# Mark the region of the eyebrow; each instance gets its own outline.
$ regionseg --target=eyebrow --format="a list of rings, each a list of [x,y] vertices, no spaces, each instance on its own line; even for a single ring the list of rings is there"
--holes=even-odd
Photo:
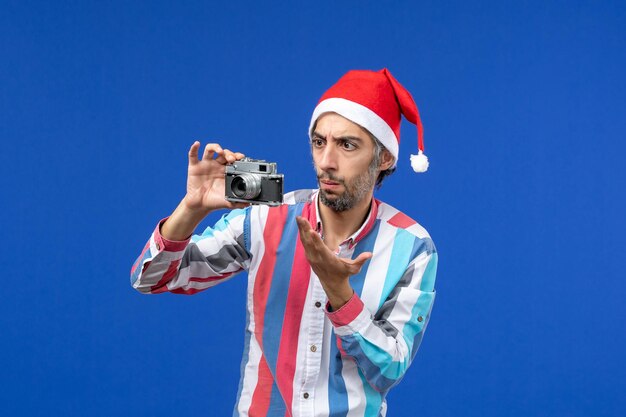
[[[360,143],[363,143],[363,139],[362,139],[358,137],[349,135],[344,135],[346,136],[333,137],[333,139],[338,141],[341,140],[348,140]],[[325,137],[317,132],[313,132],[312,137],[313,137],[321,139],[325,139]]]

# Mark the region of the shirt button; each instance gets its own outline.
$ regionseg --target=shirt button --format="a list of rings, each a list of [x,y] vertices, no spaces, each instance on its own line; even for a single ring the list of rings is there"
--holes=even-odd
[[[418,316],[417,320],[419,321],[417,322],[422,322],[423,321],[423,317],[422,316]]]
[[[308,399],[309,398],[309,394],[305,392],[303,395],[304,399]]]
[[[316,303],[315,301],[315,307],[320,308],[321,306],[321,302],[317,301]]]
[[[317,349],[316,345],[311,345],[310,348],[311,352],[316,352]]]

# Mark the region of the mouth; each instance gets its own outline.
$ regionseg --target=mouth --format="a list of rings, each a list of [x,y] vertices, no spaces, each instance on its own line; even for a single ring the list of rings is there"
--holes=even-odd
[[[320,185],[320,188],[324,191],[329,192],[333,192],[339,190],[342,185],[340,182],[325,179],[319,181]]]

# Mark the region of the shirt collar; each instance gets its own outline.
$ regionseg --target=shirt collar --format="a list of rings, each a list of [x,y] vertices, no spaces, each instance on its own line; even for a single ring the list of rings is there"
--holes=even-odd
[[[377,218],[379,202],[376,198],[372,198],[371,205],[367,217],[359,229],[346,239],[341,245],[348,244],[350,249],[352,248],[371,231]],[[310,196],[315,209],[310,211],[313,218],[309,218],[312,225],[315,225],[315,230],[321,235],[323,235],[323,227],[319,210],[319,190],[317,190]]]

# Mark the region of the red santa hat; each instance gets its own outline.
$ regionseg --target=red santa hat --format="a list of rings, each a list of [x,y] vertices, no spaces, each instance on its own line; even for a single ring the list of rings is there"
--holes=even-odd
[[[425,172],[428,168],[428,158],[424,155],[423,130],[418,110],[414,100],[411,95],[385,68],[379,71],[359,70],[350,71],[342,77],[328,90],[324,93],[313,112],[309,129],[310,136],[317,120],[323,113],[334,112],[366,129],[372,134],[391,152],[395,159],[394,166],[397,162],[399,151],[401,114],[417,127],[418,145],[418,155],[411,155],[411,164],[415,172]]]

